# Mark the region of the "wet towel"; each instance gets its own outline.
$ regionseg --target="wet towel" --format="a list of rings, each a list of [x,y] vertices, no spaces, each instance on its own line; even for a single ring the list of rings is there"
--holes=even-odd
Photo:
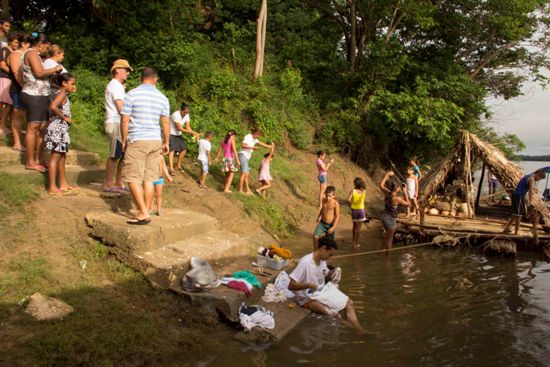
[[[279,290],[284,292],[285,298],[290,299],[295,298],[295,296],[294,292],[290,291],[288,288],[290,282],[290,278],[288,274],[284,271],[283,271],[278,274],[278,275],[274,282],[275,287]]]
[[[238,271],[233,274],[233,277],[239,279],[243,279],[245,280],[252,285],[257,287],[258,288],[262,288],[262,284],[261,283],[256,276],[255,276],[249,271]]]
[[[239,279],[232,277],[224,277],[220,279],[221,284],[229,285],[227,284],[231,281],[235,281],[243,283],[248,289],[251,293],[253,289],[253,286],[245,280],[243,279]]]
[[[231,288],[242,291],[246,294],[247,297],[249,297],[252,293],[245,284],[242,283],[244,282],[236,281],[229,281],[227,285],[228,286]]]
[[[321,289],[316,291],[309,295],[309,299],[315,300],[321,303],[326,306],[329,310],[338,312],[344,309],[349,299],[349,297],[339,290],[337,286],[333,282],[328,282]]]
[[[274,317],[272,312],[260,306],[250,306],[248,307],[243,303],[239,309],[239,319],[241,324],[246,331],[250,331],[254,327],[259,327],[265,329],[273,329],[275,326],[275,322]]]

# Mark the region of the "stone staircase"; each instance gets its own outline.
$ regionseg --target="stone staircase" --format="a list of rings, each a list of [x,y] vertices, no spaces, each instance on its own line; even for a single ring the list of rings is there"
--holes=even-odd
[[[188,299],[205,314],[217,317],[221,314],[223,318],[232,322],[238,322],[238,309],[242,302],[249,304],[263,304],[260,298],[264,290],[254,288],[253,294],[249,299],[241,292],[223,286],[204,292],[188,292],[181,287],[182,277],[188,271],[191,257],[196,256],[207,260],[220,277],[241,270],[257,271],[250,263],[255,260],[255,249],[260,245],[275,241],[264,232],[250,233],[245,237],[221,229],[216,219],[202,213],[179,209],[166,209],[161,217],[152,217],[151,224],[140,226],[126,224],[128,217],[120,213],[104,212],[94,212],[87,214],[85,218],[92,236],[100,239],[111,248],[111,252],[121,261],[142,272],[152,285],[158,288],[172,291]],[[237,333],[239,340],[271,342],[280,340],[285,336],[310,312],[300,307],[290,309],[286,303],[270,304],[263,305],[275,314],[276,326],[274,330],[257,330],[253,333]],[[269,270],[269,274],[256,275],[264,286],[277,276],[277,271]],[[291,271],[287,266],[286,271]]]
[[[74,184],[81,185],[88,184],[92,182],[103,182],[105,168],[102,162],[99,162],[99,155],[95,153],[86,152],[74,150],[70,150],[66,159],[66,173],[69,184]],[[38,176],[43,174],[33,170],[26,170],[24,166],[25,160],[25,152],[13,151],[10,147],[4,146],[0,146],[0,172],[15,175],[31,175]],[[45,159],[49,160],[49,152],[45,152]]]

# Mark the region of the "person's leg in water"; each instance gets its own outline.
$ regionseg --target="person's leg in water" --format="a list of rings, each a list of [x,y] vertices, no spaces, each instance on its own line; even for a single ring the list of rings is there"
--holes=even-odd
[[[359,242],[358,244],[359,239],[361,226],[361,222],[353,221],[352,223],[353,227],[352,228],[352,247],[354,248],[359,246]]]
[[[346,315],[347,320],[356,331],[356,333],[360,335],[364,335],[368,332],[363,328],[359,322],[354,308],[353,301],[349,298],[348,301],[345,307]]]
[[[339,313],[335,312],[330,312],[328,308],[320,302],[313,300],[307,306],[311,311],[318,314],[331,316],[342,321],[342,322],[348,326],[355,328],[357,333],[363,335],[367,333],[366,331],[359,323],[351,300],[349,300],[345,308],[347,321],[342,319]]]
[[[271,187],[271,185],[269,181],[263,180],[261,181],[262,185],[262,186],[256,190],[257,193],[261,195],[265,198],[265,190],[266,190]]]
[[[29,122],[27,128],[27,133],[25,138],[27,150],[26,153],[26,166],[25,164],[26,169],[37,170],[43,172],[45,171],[45,167],[38,164],[35,158],[35,151],[37,143],[37,137],[40,127],[40,123],[34,122]]]
[[[52,150],[50,157],[49,166],[50,164],[50,169],[48,173],[49,181],[49,186],[48,193],[50,194],[54,194],[61,193],[61,189],[57,187],[56,179],[57,177],[58,164],[61,158],[61,153],[53,152]],[[61,181],[60,184],[61,186]]]
[[[231,193],[232,192],[230,189],[234,174],[233,172],[226,172],[225,179],[224,188],[223,192],[227,193]]]
[[[386,233],[384,239],[383,245],[383,249],[390,250],[391,250],[393,245],[393,241],[396,230],[395,228],[390,229],[386,228]],[[386,254],[389,254],[389,251],[386,251]]]

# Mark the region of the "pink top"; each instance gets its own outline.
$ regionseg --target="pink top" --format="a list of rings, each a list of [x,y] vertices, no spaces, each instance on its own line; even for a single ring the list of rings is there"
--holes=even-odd
[[[234,153],[232,148],[231,139],[229,139],[227,143],[223,143],[221,144],[224,154],[224,158],[234,159]]]
[[[259,180],[262,181],[270,181],[273,179],[272,178],[270,174],[270,162],[268,158],[264,158],[261,163],[259,174]]]
[[[318,169],[318,173],[321,177],[321,175],[326,175],[327,173],[324,169],[324,161],[322,159],[318,158],[316,162],[316,165]]]

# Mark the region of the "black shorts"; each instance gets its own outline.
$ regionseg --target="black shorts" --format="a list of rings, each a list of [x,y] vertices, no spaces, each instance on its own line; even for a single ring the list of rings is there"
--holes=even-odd
[[[512,200],[511,213],[514,215],[521,216],[524,211],[525,201],[525,196],[523,195],[518,195],[514,193],[512,196]]]
[[[170,151],[179,152],[186,151],[187,147],[186,148],[186,143],[181,136],[171,135],[170,134],[169,149]]]
[[[50,96],[33,96],[26,93],[21,93],[20,97],[22,101],[26,107],[26,114],[28,122],[43,123],[48,121],[49,117],[49,112]]]

